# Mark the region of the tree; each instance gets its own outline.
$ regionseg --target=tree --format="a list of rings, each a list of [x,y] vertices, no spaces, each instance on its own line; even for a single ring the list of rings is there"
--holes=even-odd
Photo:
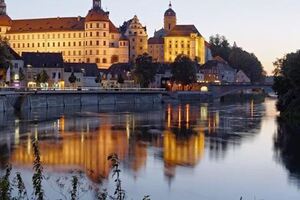
[[[74,85],[76,82],[77,78],[74,73],[73,71],[68,79],[69,82],[74,86]]]
[[[291,119],[297,118],[300,119],[300,50],[295,53],[288,54],[283,58],[277,60],[274,64],[275,67],[274,74],[275,75],[273,88],[278,96],[277,109],[281,112],[281,116]]]
[[[154,81],[154,79],[156,72],[156,65],[153,64],[152,57],[146,53],[142,55],[139,55],[136,59],[134,71],[133,70],[134,77],[137,83],[138,83],[142,86],[140,87],[146,88],[148,87],[150,83]]]
[[[46,71],[45,70],[41,70],[43,71],[39,73],[36,78],[36,81],[38,84],[47,83],[49,79],[49,77]]]
[[[181,84],[183,87],[192,83],[196,82],[197,78],[196,77],[197,70],[196,72],[196,63],[191,60],[188,56],[181,54],[177,56],[175,60],[171,65],[173,77],[176,83]]]
[[[235,42],[233,46],[232,47],[226,38],[225,36],[221,36],[217,34],[218,35],[212,36],[210,37],[210,41],[212,54],[215,58],[215,56],[219,56],[226,60],[229,64],[229,65],[238,70],[242,70],[251,80],[253,82],[258,82],[262,80],[264,71],[261,63],[255,55],[256,54],[250,53],[237,46]]]
[[[219,56],[228,61],[229,56],[231,51],[231,49],[230,45],[228,41],[225,37],[218,34],[214,35],[216,36],[211,36],[210,38],[210,42],[212,54],[213,57],[218,56]]]
[[[19,68],[19,73],[18,71],[19,77],[20,82],[21,81],[25,80],[25,76],[23,68]]]
[[[95,79],[95,83],[100,84],[101,84],[102,80],[102,77],[100,73],[99,73]]]
[[[11,54],[9,50],[8,44],[7,40],[0,37],[0,80],[4,80],[5,82],[6,72],[8,68],[11,64],[12,55]]]
[[[124,84],[124,79],[121,74],[118,74],[118,77],[117,82],[120,84]]]

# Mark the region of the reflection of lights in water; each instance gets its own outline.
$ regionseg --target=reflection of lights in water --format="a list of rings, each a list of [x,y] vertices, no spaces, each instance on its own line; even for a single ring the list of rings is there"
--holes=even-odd
[[[36,124],[34,128],[35,140],[38,141],[38,126]]]
[[[130,120],[129,115],[126,115],[126,129],[127,139],[131,138],[130,137]]]
[[[14,142],[15,144],[19,144],[20,140],[20,130],[19,121],[17,118],[15,121],[15,127]]]
[[[30,155],[31,151],[31,140],[30,133],[28,133],[27,144],[27,154]]]
[[[168,107],[167,116],[167,122],[168,124],[167,125],[169,129],[171,126],[171,106],[169,103]]]
[[[187,128],[189,128],[190,114],[190,106],[188,103],[186,106],[186,124]]]
[[[253,117],[254,117],[254,102],[253,98],[250,102],[250,116]]]
[[[219,112],[218,110],[215,114],[215,126],[218,127],[219,127],[220,119]]]
[[[203,121],[207,120],[208,116],[208,109],[207,105],[201,105],[200,110],[200,119]]]
[[[181,128],[181,124],[182,118],[181,113],[182,115],[181,110],[181,105],[179,105],[178,108],[178,127]]]
[[[90,131],[90,126],[88,121],[87,123],[86,132],[89,133]]]
[[[84,133],[81,133],[81,142],[83,145],[84,141]]]
[[[165,131],[164,134],[164,160],[167,165],[166,166],[166,167],[170,167],[178,165],[184,165],[193,166],[197,164],[203,156],[204,154],[205,139],[205,135],[203,134],[193,135],[187,138],[181,139],[177,138],[173,133],[169,131]]]

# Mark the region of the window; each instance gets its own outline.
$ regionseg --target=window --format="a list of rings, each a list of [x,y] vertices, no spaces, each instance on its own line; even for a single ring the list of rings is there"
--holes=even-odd
[[[73,37],[76,38],[76,33],[73,33]]]
[[[140,39],[140,42],[143,42],[143,39]]]
[[[96,50],[96,54],[99,55],[100,51],[99,53],[99,50]]]
[[[78,44],[79,44],[80,47],[81,45],[81,41],[80,40]]]
[[[73,42],[73,46],[76,46],[76,42]]]
[[[96,58],[95,61],[96,63],[100,63],[100,59],[98,58]]]
[[[96,32],[96,36],[99,37],[99,32]]]
[[[93,35],[91,31],[90,33],[90,37],[94,36]]]
[[[90,63],[90,58],[87,58],[87,63]]]
[[[91,28],[93,28],[93,24],[91,22],[90,27]]]
[[[102,63],[107,63],[107,59],[105,58],[103,58],[102,61]]]
[[[98,47],[99,45],[99,41],[97,39],[96,44]]]
[[[94,45],[93,44],[92,40],[91,42],[90,40],[90,46]]]
[[[99,23],[98,24],[97,22],[96,27],[99,28]]]
[[[91,49],[90,51],[90,55],[93,55],[93,51]]]
[[[104,23],[103,26],[103,28],[106,28],[106,23]]]
[[[103,41],[103,46],[106,46],[106,41]]]
[[[53,42],[53,47],[55,47],[55,42]]]
[[[106,32],[103,32],[103,37],[106,37]]]
[[[73,55],[76,56],[76,51],[73,51]]]

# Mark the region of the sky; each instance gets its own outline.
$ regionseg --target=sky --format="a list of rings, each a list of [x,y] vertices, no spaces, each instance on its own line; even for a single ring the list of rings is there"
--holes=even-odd
[[[173,8],[177,14],[178,24],[194,24],[202,35],[208,40],[211,35],[220,34],[225,36],[231,44],[235,41],[237,45],[250,52],[255,53],[263,65],[266,71],[270,74],[273,69],[273,62],[278,58],[282,57],[287,53],[293,52],[300,49],[300,0],[197,0],[172,0]],[[169,0],[102,0],[102,7],[106,10],[110,11],[110,18],[115,25],[119,26],[126,20],[131,19],[134,15],[138,16],[142,24],[147,27],[149,37],[153,36],[154,30],[159,29],[163,26],[163,15],[169,4]],[[92,0],[6,0],[8,14],[12,19],[33,18],[75,16],[85,16],[92,5]]]

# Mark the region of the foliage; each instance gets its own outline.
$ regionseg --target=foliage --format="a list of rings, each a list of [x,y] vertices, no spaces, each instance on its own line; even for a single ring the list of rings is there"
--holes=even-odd
[[[36,78],[36,82],[40,84],[41,83],[47,83],[49,79],[49,77],[46,71],[45,70],[41,70],[43,71],[39,73]]]
[[[43,168],[41,163],[40,156],[39,146],[37,141],[34,141],[32,145],[33,147],[34,158],[33,165],[34,173],[32,178],[34,193],[35,199],[39,200],[43,200],[44,198],[44,192],[42,187],[43,173]]]
[[[75,176],[73,176],[72,179],[72,185],[71,196],[71,200],[75,200],[77,199],[78,185],[78,178]]]
[[[124,79],[121,74],[118,74],[118,77],[117,82],[120,84],[124,84]]]
[[[255,55],[255,54],[247,52],[241,48],[236,46],[236,44],[235,43],[232,47],[226,38],[225,36],[221,36],[217,34],[218,35],[212,36],[210,37],[210,41],[212,54],[215,58],[215,56],[219,56],[226,60],[229,64],[229,65],[238,70],[242,70],[251,80],[253,82],[258,82],[262,80],[264,71],[261,63]]]
[[[19,68],[19,80],[22,81],[25,79],[25,76],[23,68]]]
[[[276,92],[278,96],[277,109],[281,112],[281,116],[285,117],[289,119],[296,118],[300,119],[300,50],[296,52],[288,54],[283,58],[277,60],[274,64],[275,67],[274,74],[275,75],[273,88],[275,92]]]
[[[100,83],[102,82],[102,78],[100,72],[95,79],[95,83],[101,84]]]
[[[12,56],[8,48],[8,43],[7,39],[4,39],[0,37],[0,80],[5,80],[6,72],[7,68],[10,66],[11,62]]]
[[[9,178],[11,173],[11,168],[12,170],[11,166],[9,166],[6,168],[6,172],[4,176],[4,178],[3,176],[0,180],[0,199],[5,200],[10,200],[11,198],[11,186]]]
[[[229,43],[225,36],[221,36],[218,34],[214,35],[216,36],[212,36],[211,35],[210,40],[212,55],[213,57],[218,56],[219,56],[228,61],[231,52],[231,48]]]
[[[188,56],[181,54],[177,56],[174,62],[174,63],[171,64],[173,78],[177,84],[182,84],[183,88],[187,85],[196,82],[196,74],[197,72],[196,67],[196,63],[191,60]]]
[[[73,71],[68,79],[68,81],[72,84],[74,84],[76,82],[77,78],[74,73]]]
[[[136,61],[134,71],[133,73],[136,81],[137,82],[142,86],[140,87],[146,88],[148,87],[150,83],[154,81],[154,79],[156,72],[156,64],[155,66],[153,62],[151,56],[145,53],[146,54],[141,55],[136,58]]]

